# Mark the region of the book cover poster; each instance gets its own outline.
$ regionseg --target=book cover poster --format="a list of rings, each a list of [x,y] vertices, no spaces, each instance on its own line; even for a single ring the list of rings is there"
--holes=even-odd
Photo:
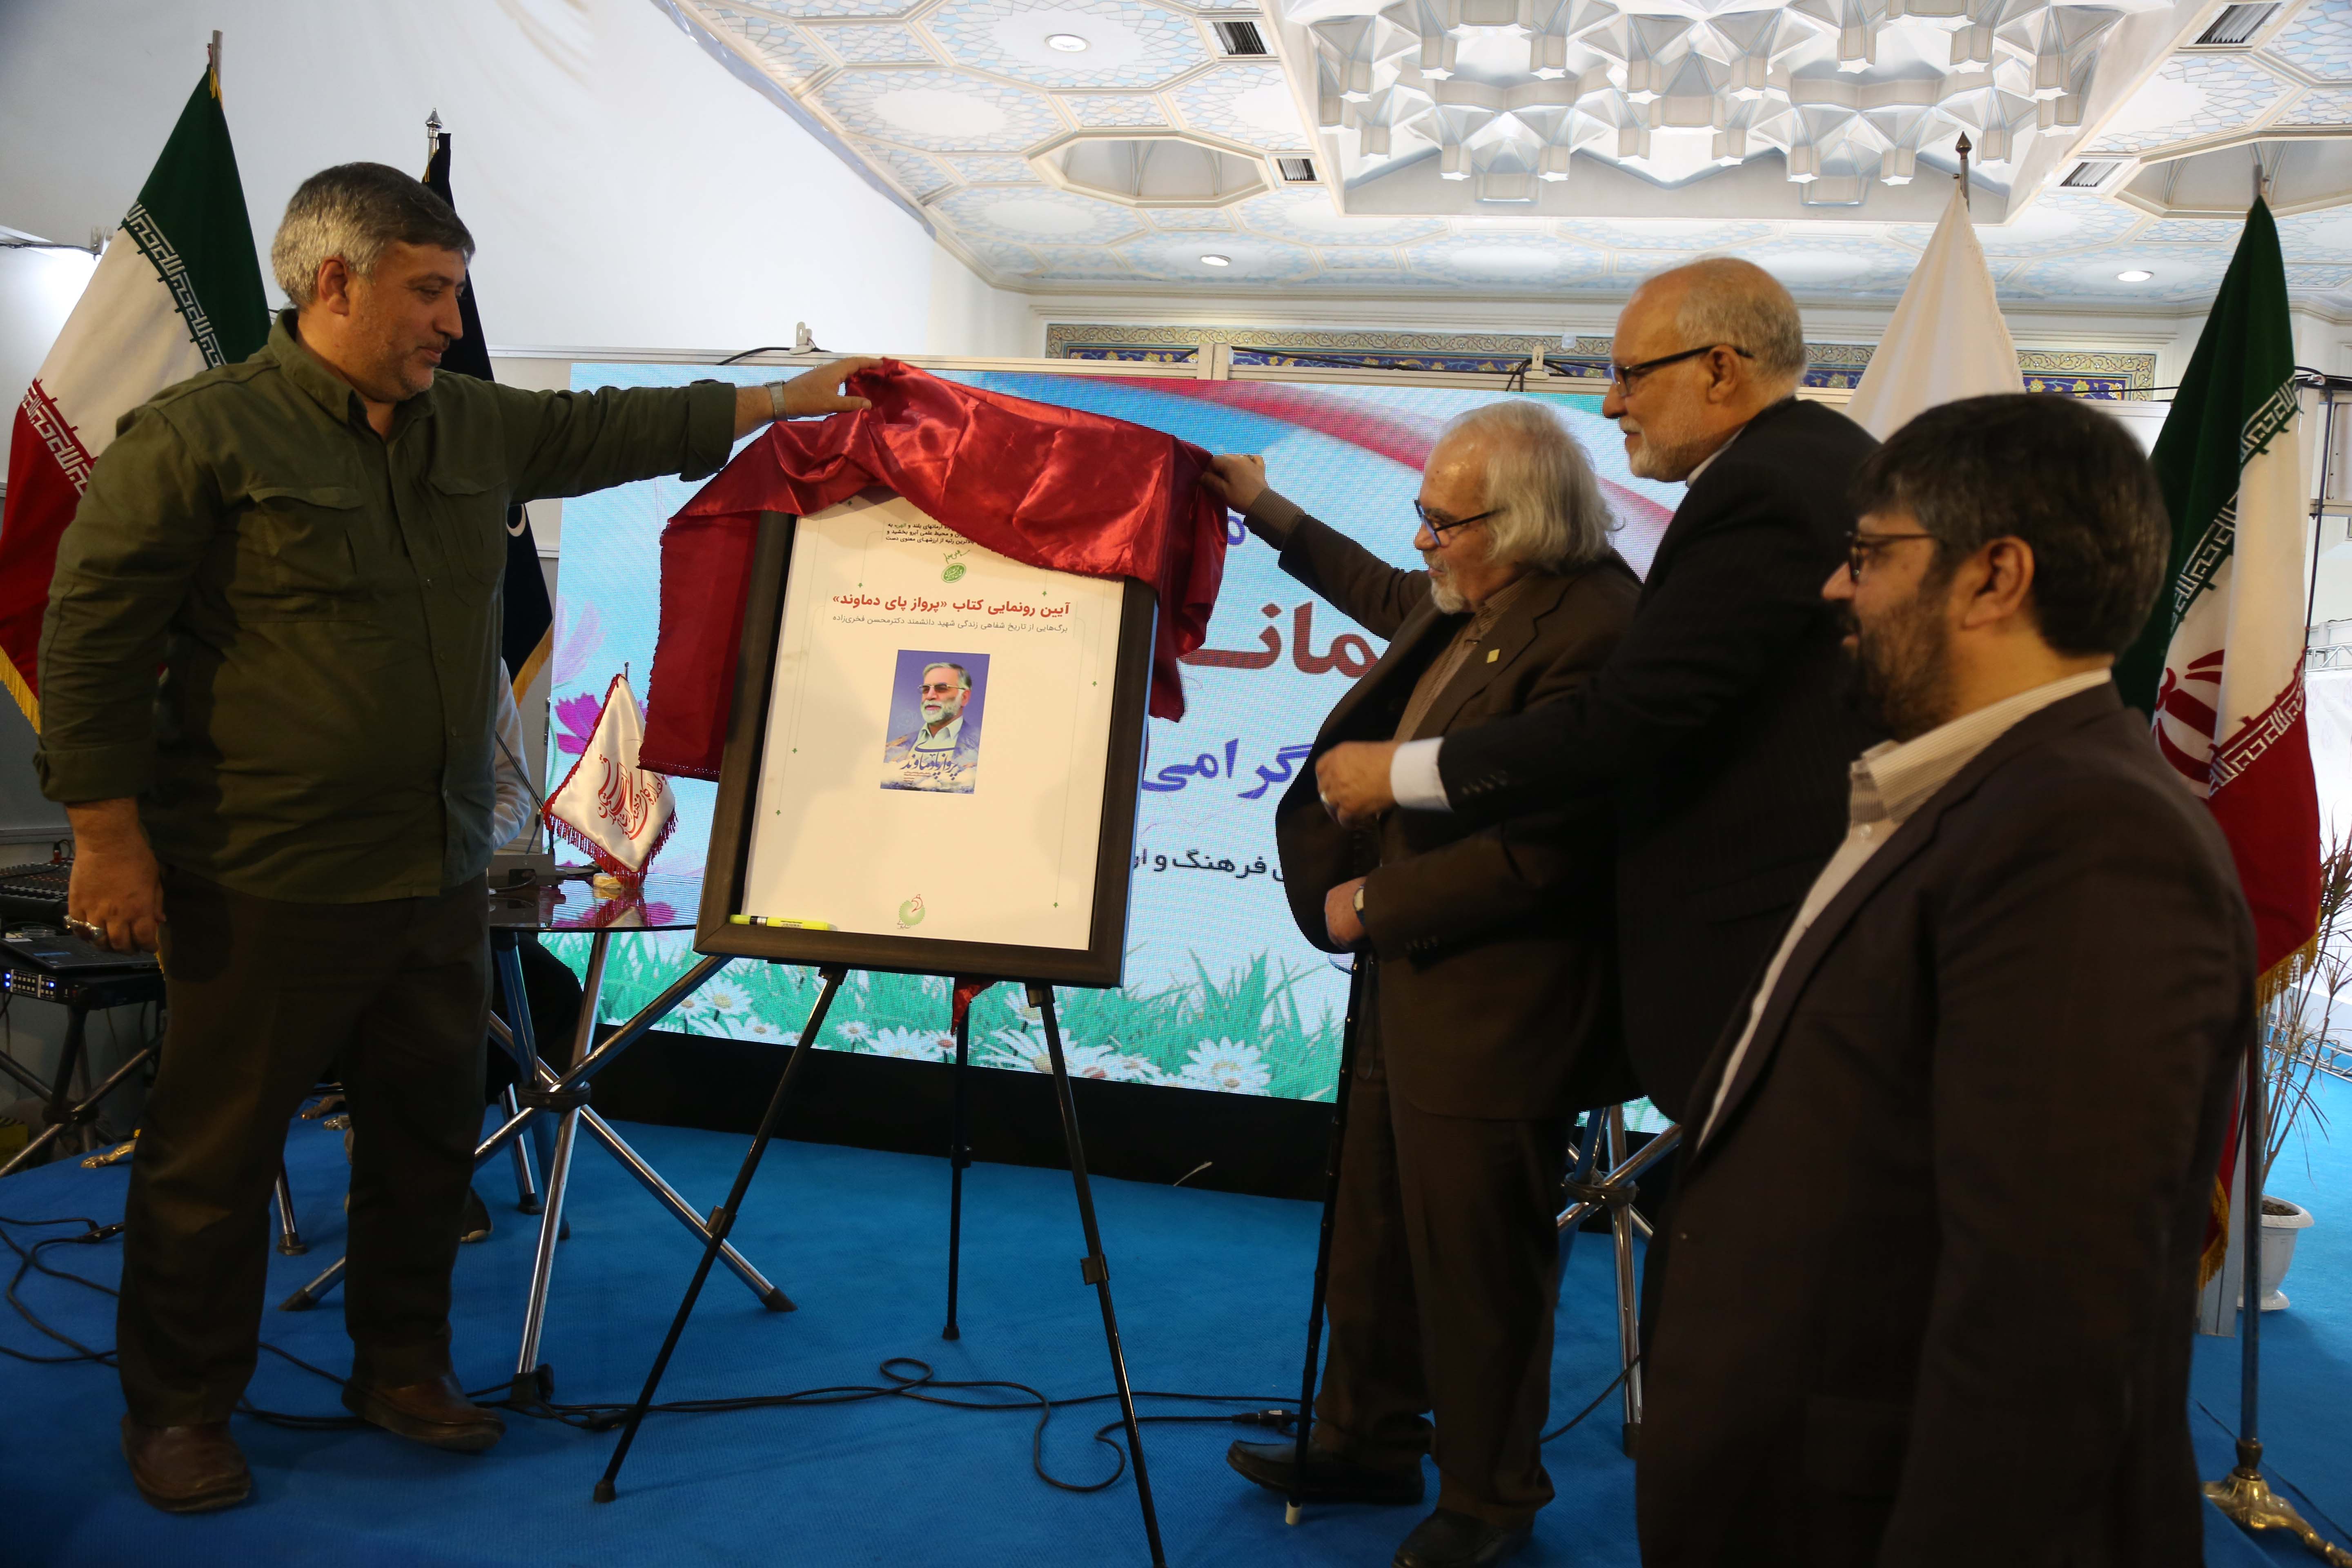
[[[740,913],[753,917],[823,921],[840,931],[1071,949],[1089,944],[1123,584],[1024,565],[973,544],[896,495],[876,489],[795,524]]]
[[[971,794],[978,789],[989,656],[983,653],[903,648],[898,652],[882,762],[881,788],[943,794]]]

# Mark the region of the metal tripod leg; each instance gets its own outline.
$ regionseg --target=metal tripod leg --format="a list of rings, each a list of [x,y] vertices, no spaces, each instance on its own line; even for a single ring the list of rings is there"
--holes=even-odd
[[[593,1110],[582,1110],[583,1126],[658,1201],[690,1231],[707,1243],[710,1237],[709,1226],[658,1173]],[[797,1309],[782,1289],[769,1281],[730,1244],[721,1243],[720,1258],[764,1306],[774,1311],[793,1311]]]
[[[562,1110],[550,1159],[531,1279],[510,1396],[520,1405],[544,1404],[551,1381],[541,1365],[540,1352],[555,1249],[562,1226],[562,1214],[572,1157],[578,1134],[581,1106]],[[600,929],[593,936],[580,1012],[573,1033],[570,1063],[575,1065],[586,1058],[597,1017],[611,933]],[[509,953],[517,975],[520,980],[520,956]]]
[[[517,1064],[520,1085],[530,1086],[536,1081],[539,1053],[520,955],[520,940],[493,945],[493,957],[498,979],[511,1024],[498,1031],[499,1019],[492,1018],[493,1029],[503,1034]],[[530,1215],[542,1212],[542,1201],[535,1173],[551,1168],[552,1134],[544,1117],[534,1117],[528,1126],[528,1143],[519,1141],[512,1145],[520,1212]],[[502,1106],[510,1118],[520,1112],[519,1095],[510,1088],[503,1097]]]
[[[1636,1363],[1640,1352],[1638,1290],[1633,1247],[1633,1232],[1640,1216],[1634,1214],[1630,1196],[1611,1205],[1617,1308],[1622,1364],[1626,1368],[1622,1387],[1623,1417],[1620,1438],[1623,1452],[1632,1457],[1643,1416],[1642,1372]],[[1608,1119],[1609,1153],[1613,1167],[1624,1160],[1625,1142],[1622,1107],[1611,1107]]]
[[[637,1399],[633,1405],[607,1468],[593,1488],[594,1501],[608,1502],[616,1497],[616,1479],[710,1271],[774,1132],[794,1081],[816,1047],[826,1016],[846,973],[843,967],[822,968],[824,984],[809,1020],[799,1036],[726,1201],[712,1215],[702,1256]]]
[[[517,1209],[524,1215],[538,1215],[542,1208],[530,1139],[526,1136],[518,1136],[508,1143],[518,1192]],[[500,1109],[510,1119],[521,1114],[515,1088],[510,1085],[500,1093]]]
[[[299,1234],[289,1177],[281,1157],[273,1185],[273,1198],[278,1220],[280,1233],[278,1247],[282,1256],[298,1256],[307,1252],[308,1248]]]
[[[1108,1279],[1108,1263],[1103,1249],[1050,985],[1032,984],[1028,988],[1029,1004],[1041,1011],[1087,1251],[1081,1266],[1082,1278],[1096,1288],[1153,1568],[1165,1568],[1165,1559],[1129,1380],[1123,1354]]]
[[[341,1258],[279,1304],[279,1310],[290,1311],[306,1310],[315,1306],[341,1280],[347,1259]],[[517,1110],[494,1132],[476,1147],[475,1164],[477,1169],[523,1135],[526,1122],[541,1119],[538,1112]]]
[[[1591,1215],[1604,1208],[1609,1212],[1614,1257],[1615,1291],[1623,1380],[1623,1418],[1620,1438],[1630,1456],[1641,1425],[1643,1404],[1639,1331],[1639,1288],[1632,1245],[1636,1237],[1647,1241],[1652,1228],[1633,1206],[1639,1194],[1638,1176],[1679,1144],[1682,1131],[1678,1124],[1657,1133],[1636,1153],[1628,1154],[1622,1105],[1590,1118],[1579,1156],[1579,1173],[1565,1184],[1574,1202],[1558,1216],[1559,1228],[1570,1234]],[[1591,1179],[1596,1159],[1604,1176]]]
[[[1327,1143],[1325,1184],[1297,1414],[1293,1476],[1295,1483],[1305,1478],[1324,1311],[1327,1301],[1329,1268],[1359,1024],[1369,961],[1360,958],[1351,966],[1348,1005],[1344,1019],[1332,1126]],[[1302,1520],[1302,1502],[1295,1490],[1286,1500],[1286,1522],[1294,1525]]]

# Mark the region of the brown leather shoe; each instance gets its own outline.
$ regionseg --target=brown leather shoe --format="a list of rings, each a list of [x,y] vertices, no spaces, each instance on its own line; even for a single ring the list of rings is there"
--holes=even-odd
[[[453,1373],[446,1372],[431,1381],[398,1386],[381,1386],[368,1381],[357,1368],[344,1390],[341,1402],[361,1418],[394,1434],[445,1450],[471,1453],[487,1450],[498,1442],[506,1429],[495,1413],[469,1402]]]
[[[122,1447],[139,1492],[152,1506],[166,1512],[189,1513],[226,1509],[246,1500],[252,1489],[252,1477],[241,1453],[228,1433],[226,1422],[160,1427],[142,1425],[126,1415],[121,1424]]]

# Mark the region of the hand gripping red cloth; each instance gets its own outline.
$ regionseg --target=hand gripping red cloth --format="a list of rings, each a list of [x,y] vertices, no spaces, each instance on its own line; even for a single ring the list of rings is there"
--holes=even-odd
[[[1222,577],[1226,540],[1223,507],[1197,486],[1210,454],[1170,435],[1114,418],[970,388],[892,360],[850,379],[846,390],[872,400],[870,410],[804,423],[778,423],[738,455],[668,522],[661,538],[660,617],[640,764],[661,773],[716,779],[723,748],[760,512],[808,516],[877,485],[894,491],[960,534],[1021,563],[1091,576],[1136,578],[1155,588],[1159,607],[1148,711],[1173,721],[1184,712],[1178,658],[1202,644]]]

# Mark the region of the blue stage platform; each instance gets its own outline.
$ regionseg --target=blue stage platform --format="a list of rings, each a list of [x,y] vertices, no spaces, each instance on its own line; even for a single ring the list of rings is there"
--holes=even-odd
[[[14,1564],[212,1563],[479,1568],[493,1564],[926,1563],[1027,1568],[1146,1563],[1131,1482],[1089,1496],[1052,1490],[1030,1470],[1031,1413],[950,1411],[902,1400],[650,1419],[611,1505],[589,1500],[614,1438],[515,1416],[504,1444],[480,1458],[437,1455],[367,1428],[294,1432],[240,1418],[236,1429],[257,1476],[255,1501],[220,1515],[170,1519],[138,1500],[118,1455],[119,1392],[108,1368],[8,1363],[0,1418],[0,1560]],[[735,1238],[800,1304],[795,1314],[768,1314],[723,1270],[713,1278],[662,1393],[677,1400],[874,1383],[884,1357],[919,1357],[945,1379],[1013,1379],[1065,1397],[1111,1388],[1094,1294],[1078,1278],[1081,1243],[1066,1174],[981,1164],[968,1177],[961,1341],[940,1341],[947,1173],[941,1160],[779,1142],[756,1184]],[[1317,1215],[1306,1204],[1102,1181],[1096,1185],[1130,1366],[1142,1389],[1294,1397]],[[2274,1189],[2319,1209],[2288,1286],[2294,1309],[2265,1320],[2265,1412],[2274,1479],[2338,1540],[2352,1508],[2352,1148],[2319,1149]],[[561,1400],[617,1403],[637,1388],[697,1255],[688,1240],[602,1152],[583,1148],[545,1344]],[[1146,1447],[1171,1564],[1384,1564],[1419,1510],[1322,1507],[1288,1529],[1278,1498],[1241,1482],[1222,1462],[1229,1440],[1265,1433],[1221,1423],[1147,1426]],[[1528,1568],[1634,1564],[1631,1464],[1617,1452],[1614,1399],[1548,1450],[1559,1500],[1540,1519]],[[536,1222],[515,1214],[503,1163],[480,1176],[498,1231],[461,1255],[457,1275],[457,1361],[469,1387],[503,1386],[511,1371]],[[1553,1395],[1555,1421],[1582,1406],[1615,1371],[1606,1246],[1582,1237],[1564,1288]],[[288,1159],[310,1256],[272,1262],[273,1303],[338,1252],[344,1170],[338,1136],[305,1122],[292,1129]],[[64,1163],[0,1182],[0,1215],[119,1218],[128,1173]],[[746,1142],[736,1135],[635,1126],[624,1131],[693,1203],[722,1197]],[[2200,1341],[2193,1425],[2207,1476],[2226,1470],[2237,1397],[2235,1342]],[[35,1310],[85,1343],[112,1343],[111,1299],[37,1276],[23,1289]],[[1047,1434],[1046,1463],[1069,1479],[1099,1477],[1110,1457],[1089,1435],[1117,1412],[1108,1401],[1058,1415]],[[310,1314],[268,1313],[268,1341],[339,1372],[349,1365],[338,1298]],[[334,1387],[266,1353],[252,1397],[277,1411],[340,1415]],[[2209,1510],[2208,1560],[2218,1566],[2310,1561],[2284,1543],[2256,1545]],[[121,1244],[49,1248],[43,1260],[111,1285]],[[26,1351],[55,1350],[5,1312],[0,1342]],[[2352,1128],[2352,1091],[2329,1093],[2338,1129]],[[1150,1414],[1199,1413],[1166,1401],[1145,1401]]]

